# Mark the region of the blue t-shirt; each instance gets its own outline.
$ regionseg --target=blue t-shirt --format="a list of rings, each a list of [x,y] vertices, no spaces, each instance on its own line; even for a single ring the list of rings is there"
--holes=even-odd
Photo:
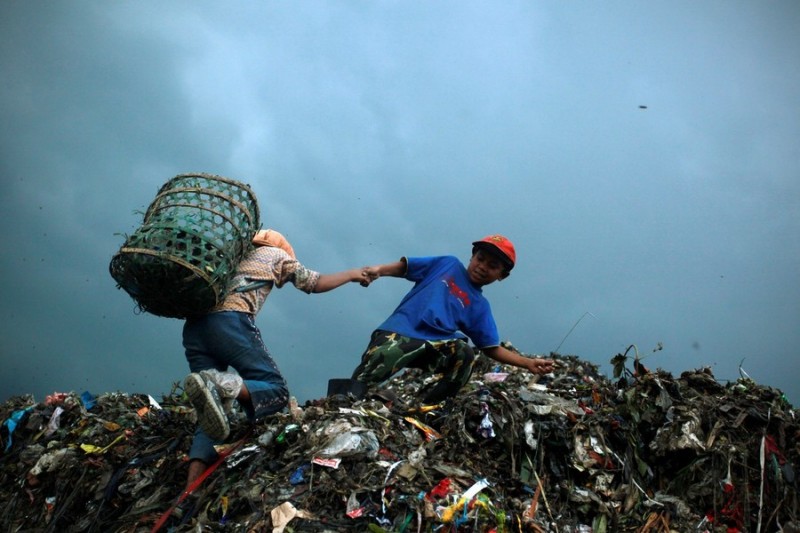
[[[378,329],[395,332],[408,337],[429,340],[437,340],[468,337],[480,349],[499,345],[499,336],[489,303],[483,295],[481,289],[470,281],[466,269],[455,256],[407,258],[407,269],[406,278],[416,284],[403,299],[390,317],[380,325]]]

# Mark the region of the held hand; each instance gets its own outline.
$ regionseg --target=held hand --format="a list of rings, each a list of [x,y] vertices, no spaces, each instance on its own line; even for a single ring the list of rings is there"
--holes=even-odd
[[[367,266],[363,268],[363,272],[372,282],[380,277],[380,268],[377,266]]]
[[[555,367],[555,362],[551,359],[534,358],[530,359],[527,359],[526,364],[527,367],[530,372],[536,374],[545,374],[549,373],[553,371]]]
[[[313,291],[315,293],[324,293],[352,282],[357,282],[365,287],[369,285],[373,279],[366,275],[363,268],[355,268],[344,271],[342,271],[332,274],[321,274]]]
[[[358,280],[362,287],[368,287],[371,283],[376,278],[369,275],[366,268],[360,269]]]
[[[360,283],[363,287],[367,287],[374,281],[380,277],[377,267],[366,266],[362,268],[360,274]]]

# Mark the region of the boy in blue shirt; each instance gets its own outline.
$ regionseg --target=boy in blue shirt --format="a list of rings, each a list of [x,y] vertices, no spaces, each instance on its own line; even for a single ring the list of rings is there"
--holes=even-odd
[[[395,262],[364,268],[370,282],[382,276],[403,277],[416,283],[391,315],[375,331],[358,367],[353,372],[352,379],[367,384],[381,383],[405,367],[419,368],[434,374],[443,374],[442,378],[420,393],[422,403],[437,403],[456,394],[468,381],[472,372],[475,354],[467,339],[471,340],[480,351],[500,363],[525,368],[536,375],[553,371],[554,362],[549,359],[525,357],[502,346],[489,303],[481,292],[484,286],[506,278],[515,265],[516,255],[512,242],[502,235],[491,235],[473,243],[472,255],[467,268],[454,256],[404,257]]]

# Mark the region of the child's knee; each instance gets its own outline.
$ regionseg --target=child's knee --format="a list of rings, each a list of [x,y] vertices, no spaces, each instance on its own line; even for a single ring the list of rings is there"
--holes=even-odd
[[[456,346],[455,354],[458,360],[465,364],[471,365],[474,361],[476,356],[474,350],[467,342],[459,340],[455,342]]]

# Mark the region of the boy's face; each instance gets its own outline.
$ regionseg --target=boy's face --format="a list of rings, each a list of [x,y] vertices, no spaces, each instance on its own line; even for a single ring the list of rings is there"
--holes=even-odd
[[[487,285],[495,281],[506,278],[508,274],[502,261],[495,256],[481,249],[477,249],[471,258],[467,267],[467,271],[470,281],[475,284],[480,286]]]

